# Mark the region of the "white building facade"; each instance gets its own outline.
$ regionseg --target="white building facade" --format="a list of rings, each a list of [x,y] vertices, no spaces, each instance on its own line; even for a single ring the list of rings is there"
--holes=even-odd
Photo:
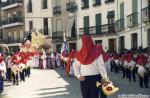
[[[77,31],[79,36],[77,37],[79,38],[83,35],[91,35],[96,43],[100,43],[102,44],[104,49],[106,50],[110,49],[108,50],[120,51],[126,48],[126,49],[137,48],[141,46],[144,48],[150,46],[150,14],[150,10],[149,12],[150,6],[150,0],[77,0],[78,7],[77,18]],[[78,47],[82,46],[80,41],[78,41],[78,42]]]
[[[24,0],[25,12],[25,31],[28,32],[37,32],[42,34],[46,36],[47,37],[47,41],[48,43],[46,44],[51,44],[52,28],[52,3],[51,1],[53,0]]]
[[[24,15],[24,4],[23,0],[6,0],[6,2],[1,2],[1,6],[0,11],[1,9],[0,17],[1,15],[0,20],[0,43],[2,44],[6,44],[9,48],[10,51],[18,51],[19,44],[24,41],[25,36]]]
[[[77,24],[76,20],[77,22],[76,13],[77,9],[76,0],[52,0],[53,14],[53,18],[52,25],[53,23],[52,29],[53,27],[52,35],[53,47],[53,51],[61,52],[61,47],[62,49],[65,40],[65,38],[68,45],[68,51],[72,50],[70,49],[75,49],[76,51],[76,31],[77,33],[76,29],[77,25],[76,22]]]
[[[150,47],[150,0],[118,0],[118,2],[116,8],[117,13],[116,14],[117,17],[115,17],[117,22],[118,27],[117,28],[118,31],[117,31],[119,35],[118,39],[119,43],[119,50],[122,50],[124,48],[128,49],[141,47],[146,48],[146,47]]]
[[[106,50],[110,49],[113,50],[117,50],[117,34],[115,30],[115,1],[113,0],[81,0],[77,0],[78,7],[77,20],[77,30],[79,37],[78,35],[79,39],[82,35],[91,35],[96,43],[98,43],[102,44],[104,49]],[[78,45],[80,48],[81,43],[79,40]]]

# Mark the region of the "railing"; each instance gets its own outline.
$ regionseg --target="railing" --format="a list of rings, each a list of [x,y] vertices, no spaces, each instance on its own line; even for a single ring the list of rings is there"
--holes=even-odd
[[[124,19],[122,18],[123,19],[118,19],[116,22],[116,29],[115,27],[116,31],[120,31],[124,29]]]
[[[96,26],[89,27],[81,28],[79,29],[79,33],[80,31],[79,35],[85,35],[83,34],[88,35],[97,35],[101,34],[99,35],[104,34],[111,34],[116,33],[115,28],[115,24],[114,23],[112,24],[108,24]],[[89,30],[89,33],[84,32],[86,28],[87,29]]]
[[[143,8],[142,11],[142,21],[145,22],[150,21],[150,10],[148,5],[147,7]]]
[[[7,2],[3,2],[1,6],[4,7],[17,3],[23,3],[23,0],[7,0]]]
[[[56,31],[58,32],[53,32],[52,34],[52,38],[56,39],[63,38],[63,32],[61,31]]]
[[[56,6],[54,7],[53,8],[53,13],[54,15],[59,14],[61,14],[61,6]]]
[[[114,1],[114,0],[106,0],[105,3],[115,2]]]
[[[127,16],[127,27],[136,26],[138,23],[138,13],[133,13]]]
[[[7,44],[16,43],[20,43],[24,41],[24,39],[22,38],[18,38],[20,37],[16,38],[9,37],[6,39],[4,39],[4,42]]]
[[[66,11],[73,12],[75,12],[77,9],[77,4],[74,2],[70,2],[66,4]]]
[[[24,19],[21,17],[9,17],[11,18],[7,18],[3,20],[2,19],[1,25],[5,25],[19,22],[24,23]]]

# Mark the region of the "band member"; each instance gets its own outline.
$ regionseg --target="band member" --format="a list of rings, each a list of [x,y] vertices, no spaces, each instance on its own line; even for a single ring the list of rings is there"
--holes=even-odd
[[[0,94],[3,93],[4,87],[4,81],[6,70],[6,64],[4,62],[3,57],[4,56],[0,55]]]
[[[131,81],[131,78],[133,78],[133,81],[136,82],[136,78],[134,69],[136,65],[136,62],[133,61],[133,57],[132,53],[129,53],[127,59],[127,64],[128,62],[127,66],[128,64],[127,69],[129,81]]]
[[[51,62],[50,53],[45,54],[47,55],[46,61],[47,67],[48,68],[50,69],[51,65]]]
[[[72,64],[74,61],[75,50],[73,48],[69,54],[68,53],[68,58],[66,62],[66,72],[67,76],[71,76],[74,75],[73,69],[71,68],[73,68]]]
[[[11,66],[10,62],[11,60],[11,56],[9,54],[6,58],[5,56],[5,61],[7,68],[7,74],[6,79],[9,81],[11,81]]]
[[[139,65],[138,70],[139,80],[139,84],[142,89],[144,84],[145,87],[146,88],[150,87],[148,85],[148,77],[147,72],[145,68],[146,62],[145,64],[146,58],[142,52],[140,55],[139,53],[139,56],[137,60],[137,64]]]
[[[125,78],[126,74],[126,72],[125,62],[126,58],[126,54],[122,54],[120,58],[120,64],[121,68],[123,75],[122,73],[122,78]]]
[[[19,85],[18,77],[19,79],[18,74],[19,76],[19,58],[17,52],[13,57],[12,55],[11,62],[12,67],[11,68],[13,80],[13,85],[16,85],[14,84]]]
[[[39,68],[39,54],[36,50],[35,55],[35,64],[34,68]]]
[[[102,51],[95,46],[92,39],[90,36],[83,36],[82,39],[82,47],[75,55],[75,60],[73,64],[73,67],[75,75],[80,81],[81,90],[83,98],[99,98],[99,91],[101,98],[105,98],[107,97],[102,91],[102,89],[100,93],[100,88],[99,90],[95,85],[97,80],[98,82],[99,80],[104,81],[108,79],[107,74],[107,72],[104,64],[104,60],[102,55]]]
[[[58,67],[61,67],[61,57],[59,53],[57,51],[56,58],[56,62]]]

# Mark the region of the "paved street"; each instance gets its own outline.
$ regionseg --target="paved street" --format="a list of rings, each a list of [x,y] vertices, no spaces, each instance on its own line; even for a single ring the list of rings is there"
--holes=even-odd
[[[40,70],[36,69],[32,70],[32,74],[30,78],[27,78],[25,84],[24,82],[20,82],[19,86],[13,86],[12,83],[5,83],[5,93],[2,97],[1,95],[0,98],[81,98],[81,95],[79,87],[79,81],[75,78],[73,77],[69,78],[65,76],[64,71],[60,68],[61,69],[51,70]],[[121,79],[121,75],[112,73],[110,76],[111,80],[114,81],[115,84],[119,86],[120,89],[117,95],[114,95],[107,98],[118,98],[118,95],[119,94],[143,94],[150,95],[150,89],[144,89],[146,88],[141,89],[138,85],[138,83],[132,82],[128,82],[128,80],[126,79]]]

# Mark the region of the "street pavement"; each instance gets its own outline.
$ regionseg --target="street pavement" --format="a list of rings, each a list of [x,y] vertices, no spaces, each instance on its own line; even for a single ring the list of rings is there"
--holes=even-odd
[[[12,85],[12,83],[5,82],[5,86],[4,95],[2,96],[0,96],[0,98],[82,98],[81,95],[79,81],[74,77],[66,77],[65,74],[64,70],[61,68],[57,68],[59,69],[51,70],[45,70],[33,69],[31,75],[32,76],[28,78],[27,77],[25,82],[20,82],[18,86],[14,85]],[[130,82],[126,79],[122,79],[121,75],[121,71],[120,74],[117,74],[113,73],[109,74],[110,80],[111,80],[115,83],[114,84],[118,86],[120,90],[119,91],[117,94],[107,97],[110,98],[120,98],[117,96],[121,95],[126,94],[131,94],[140,95],[138,94],[146,95],[150,95],[150,89],[140,88],[138,84],[138,82]]]

